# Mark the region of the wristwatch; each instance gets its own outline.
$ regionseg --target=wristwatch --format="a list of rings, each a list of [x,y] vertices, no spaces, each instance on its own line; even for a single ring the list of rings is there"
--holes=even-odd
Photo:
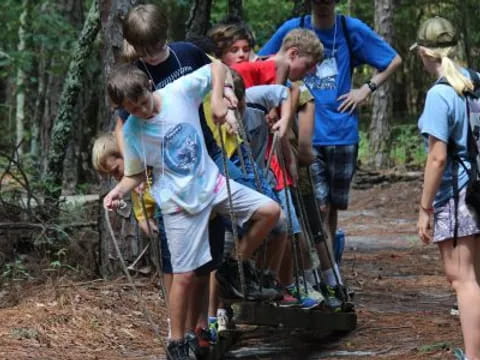
[[[370,80],[366,82],[367,86],[368,86],[372,93],[377,89],[377,84],[374,82]]]

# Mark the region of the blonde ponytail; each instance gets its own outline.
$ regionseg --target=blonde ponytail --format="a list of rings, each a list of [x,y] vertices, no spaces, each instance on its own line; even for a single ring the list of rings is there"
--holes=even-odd
[[[425,54],[441,62],[441,71],[443,76],[446,80],[454,89],[459,95],[463,95],[465,91],[473,91],[474,87],[472,81],[461,72],[458,64],[452,60],[452,53],[453,55],[457,47],[449,47],[445,48],[437,48],[433,49],[425,48]]]

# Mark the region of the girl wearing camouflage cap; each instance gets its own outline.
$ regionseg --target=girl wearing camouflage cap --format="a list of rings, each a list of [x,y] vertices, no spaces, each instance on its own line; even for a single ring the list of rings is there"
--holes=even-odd
[[[480,238],[480,223],[474,210],[466,205],[465,200],[466,189],[469,178],[467,168],[458,165],[458,158],[471,170],[471,163],[467,148],[469,123],[465,92],[474,90],[474,80],[468,71],[456,63],[454,59],[458,52],[456,32],[452,24],[444,18],[434,17],[424,22],[419,29],[416,43],[410,48],[417,52],[427,72],[435,77],[436,81],[427,93],[423,111],[418,122],[419,129],[427,144],[428,154],[425,169],[423,191],[419,208],[418,231],[421,240],[426,244],[432,242],[438,245],[447,278],[456,293],[465,348],[465,355],[461,350],[456,353],[458,359],[480,360]],[[433,216],[433,237],[430,228],[430,221]]]

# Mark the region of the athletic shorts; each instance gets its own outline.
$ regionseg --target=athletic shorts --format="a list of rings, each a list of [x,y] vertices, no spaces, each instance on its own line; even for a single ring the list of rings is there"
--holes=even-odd
[[[351,182],[355,173],[358,150],[358,145],[353,145],[316,146],[315,148],[317,153],[315,161],[311,166],[311,171],[315,188],[315,194],[320,205],[332,205],[338,209],[343,210],[347,209]]]
[[[212,260],[211,252],[210,250],[208,224],[212,211],[222,216],[229,217],[229,204],[227,187],[224,176],[219,176],[219,180],[216,190],[216,195],[213,200],[205,209],[198,213],[194,214],[190,214],[184,211],[163,215],[165,228],[173,273],[182,273],[192,271],[199,268]],[[257,192],[235,182],[231,180],[230,184],[232,197],[233,209],[236,225],[243,226],[252,216],[255,211],[261,207],[272,202],[269,198]]]
[[[465,203],[466,187],[459,192],[457,216],[455,216],[455,203],[454,198],[450,198],[446,203],[434,209],[434,231],[433,242],[435,243],[454,238],[455,221],[458,221],[457,234],[457,238],[478,234],[480,233],[480,224],[477,213]]]
[[[300,234],[301,230],[295,207],[292,200],[291,190],[286,188],[282,190],[276,191],[276,193],[279,198],[281,203],[282,211],[285,215],[286,219],[285,220],[288,227],[289,222],[288,219],[289,213],[287,207],[287,200],[288,198],[291,220],[291,228],[292,234]]]

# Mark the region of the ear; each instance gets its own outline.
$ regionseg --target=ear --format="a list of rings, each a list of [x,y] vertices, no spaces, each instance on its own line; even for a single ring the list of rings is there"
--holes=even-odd
[[[292,48],[288,49],[288,57],[291,61],[292,60],[299,56],[299,51],[297,47],[290,47]]]

